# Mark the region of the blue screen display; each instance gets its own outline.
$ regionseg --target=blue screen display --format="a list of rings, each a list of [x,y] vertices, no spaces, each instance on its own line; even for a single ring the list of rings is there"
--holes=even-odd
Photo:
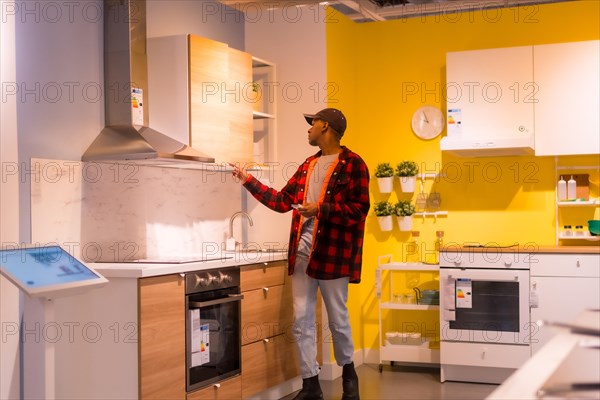
[[[0,263],[3,269],[7,270],[13,277],[21,282],[25,287],[32,288],[36,288],[53,285],[73,282],[77,282],[99,278],[96,274],[60,247],[58,246],[12,249],[6,249],[0,250]]]

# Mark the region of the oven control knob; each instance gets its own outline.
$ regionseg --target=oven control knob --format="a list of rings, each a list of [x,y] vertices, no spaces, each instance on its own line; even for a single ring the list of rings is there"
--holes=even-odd
[[[209,285],[210,281],[205,278],[200,276],[201,275],[196,275],[195,278],[195,286],[200,286],[204,287]]]
[[[509,257],[505,257],[504,261],[504,265],[507,267],[510,267],[511,266],[513,262],[511,258]]]
[[[233,279],[232,278],[230,275],[226,274],[220,273],[220,282],[229,283],[231,283]]]
[[[458,259],[454,260],[454,265],[458,267],[459,266],[461,265],[462,261],[460,258],[456,258]]]
[[[208,286],[209,285],[214,283],[218,283],[218,277],[213,275],[209,273],[207,273]]]

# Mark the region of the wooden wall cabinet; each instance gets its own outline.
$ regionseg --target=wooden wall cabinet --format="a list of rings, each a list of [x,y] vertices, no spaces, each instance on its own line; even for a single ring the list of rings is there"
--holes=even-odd
[[[227,44],[194,35],[179,35],[148,39],[149,108],[150,126],[189,145],[214,158],[217,163],[230,161],[244,163],[253,161],[253,113],[249,95],[252,84],[252,56],[247,53],[231,48]]]
[[[184,279],[178,274],[169,275],[138,279],[139,309],[139,399],[182,399],[186,398],[185,379],[185,290]]]

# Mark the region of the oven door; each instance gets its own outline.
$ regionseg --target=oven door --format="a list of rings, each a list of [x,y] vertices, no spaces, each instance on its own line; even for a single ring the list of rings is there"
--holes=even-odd
[[[240,336],[241,302],[243,295],[238,293],[239,288],[234,289],[218,290],[202,293],[187,295],[186,341],[187,381],[187,391],[194,390],[240,373],[241,369],[241,340]]]
[[[441,341],[517,344],[530,345],[529,270],[462,269],[440,268],[440,299]]]

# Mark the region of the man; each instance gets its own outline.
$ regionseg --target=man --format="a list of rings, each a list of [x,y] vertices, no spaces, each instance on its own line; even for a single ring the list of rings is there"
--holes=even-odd
[[[317,362],[315,307],[319,287],[327,311],[333,342],[336,362],[343,367],[343,400],[359,400],[358,380],[352,359],[354,348],[347,307],[348,283],[360,283],[365,220],[370,206],[369,193],[369,173],[366,164],[359,156],[339,143],[346,130],[346,119],[341,111],[333,108],[326,108],[313,115],[304,115],[306,120],[311,126],[308,132],[309,145],[320,147],[320,151],[303,162],[281,191],[270,188],[233,164],[233,174],[255,198],[269,208],[279,212],[293,211],[288,252],[288,272],[292,277],[294,320],[294,330],[303,381],[302,389],[295,398],[299,400],[323,399],[323,395],[319,384],[318,375],[320,368]]]

